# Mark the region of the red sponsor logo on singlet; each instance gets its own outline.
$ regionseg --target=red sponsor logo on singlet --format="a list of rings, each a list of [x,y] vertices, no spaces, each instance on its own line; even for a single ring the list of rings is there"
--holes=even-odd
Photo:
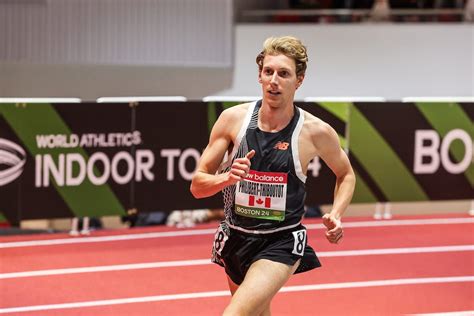
[[[278,141],[273,148],[275,149],[282,150],[287,150],[289,146],[289,143],[287,142]]]

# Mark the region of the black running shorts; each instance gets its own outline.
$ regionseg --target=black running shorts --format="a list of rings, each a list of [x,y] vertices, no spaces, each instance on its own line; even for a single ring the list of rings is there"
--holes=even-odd
[[[221,265],[233,282],[239,285],[243,282],[245,276],[251,264],[260,259],[265,259],[293,266],[301,258],[300,264],[295,273],[301,273],[321,266],[321,264],[312,248],[307,243],[306,228],[302,225],[287,230],[266,234],[252,234],[239,231],[231,228],[223,221],[216,232],[214,242],[212,253],[212,262]]]

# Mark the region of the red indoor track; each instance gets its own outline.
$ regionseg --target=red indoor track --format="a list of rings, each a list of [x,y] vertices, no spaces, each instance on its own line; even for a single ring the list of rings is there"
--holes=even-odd
[[[220,315],[230,298],[223,269],[209,261],[211,247],[217,222],[188,229],[177,229],[160,226],[123,230],[96,231],[87,237],[70,237],[65,234],[0,237],[0,314],[21,315]],[[320,220],[306,220],[309,241],[320,257],[323,267],[306,273],[293,276],[272,302],[272,315],[378,315],[445,314],[457,312],[461,315],[474,315],[474,220],[468,216],[397,217],[391,220],[377,221],[371,219],[349,218],[344,221],[345,239],[340,245],[332,245],[326,241]]]

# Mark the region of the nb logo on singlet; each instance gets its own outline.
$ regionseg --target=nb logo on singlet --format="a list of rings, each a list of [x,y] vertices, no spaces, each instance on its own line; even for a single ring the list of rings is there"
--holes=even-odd
[[[289,143],[288,142],[284,142],[278,141],[274,147],[273,147],[274,149],[283,150],[287,150],[289,146]]]

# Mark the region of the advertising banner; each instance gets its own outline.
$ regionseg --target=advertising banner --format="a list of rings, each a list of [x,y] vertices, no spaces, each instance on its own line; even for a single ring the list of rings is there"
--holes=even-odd
[[[238,102],[141,102],[136,104],[120,103],[33,104],[0,104],[0,219],[5,219],[14,224],[24,219],[63,218],[86,216],[125,215],[130,208],[142,212],[165,211],[206,208],[223,208],[221,193],[206,199],[195,199],[189,191],[192,176],[202,153],[208,142],[211,128],[224,109],[235,106]],[[341,145],[348,152],[358,180],[353,202],[450,200],[455,199],[473,199],[474,169],[472,162],[474,103],[363,103],[299,102],[295,104],[328,123],[338,132]],[[307,206],[332,203],[335,177],[322,160],[315,158],[307,168]]]
[[[20,219],[51,218],[93,215],[98,216],[117,214],[124,214],[124,210],[130,203],[128,163],[132,164],[131,147],[139,136],[131,130],[131,108],[126,104],[105,104],[84,103],[80,104],[0,104],[1,114],[0,128],[2,141],[14,143],[24,151],[17,150],[16,154],[22,161],[23,172],[0,187],[0,210],[9,221]],[[14,151],[3,148],[3,152],[14,156]]]
[[[473,199],[474,169],[472,157],[474,130],[474,103],[400,103],[355,103],[350,116],[350,151],[352,164],[358,175],[357,191],[353,202],[393,201],[391,202],[406,201],[448,200],[457,199]]]
[[[147,153],[151,160],[147,160],[147,166],[143,181],[136,182],[134,189],[134,207],[141,211],[165,211],[206,208],[222,208],[222,195],[218,194],[213,197],[202,199],[195,199],[190,192],[190,187],[192,176],[197,166],[198,161],[209,140],[207,104],[203,102],[162,102],[158,103],[140,103],[136,108],[135,125],[141,136],[141,142],[135,149]]]

